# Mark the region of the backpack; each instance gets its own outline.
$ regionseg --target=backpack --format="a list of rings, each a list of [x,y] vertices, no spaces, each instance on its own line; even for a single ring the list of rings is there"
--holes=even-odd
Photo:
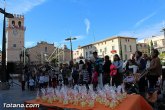
[[[117,67],[113,64],[111,64],[110,67],[110,76],[115,76],[117,73]]]

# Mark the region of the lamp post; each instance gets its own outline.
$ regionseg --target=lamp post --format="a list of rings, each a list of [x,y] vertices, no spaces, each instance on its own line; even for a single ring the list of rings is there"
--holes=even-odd
[[[9,18],[13,18],[15,17],[11,14],[6,12],[5,9],[4,7],[4,9],[0,8],[0,14],[1,12],[4,16],[3,23],[3,29],[2,44],[2,69],[1,78],[1,82],[5,84],[8,80],[7,78],[6,67],[6,17]]]
[[[71,59],[73,62],[73,58],[72,45],[72,40],[76,40],[78,38],[73,37],[75,38],[70,37],[64,40],[69,41],[70,41],[71,51]]]

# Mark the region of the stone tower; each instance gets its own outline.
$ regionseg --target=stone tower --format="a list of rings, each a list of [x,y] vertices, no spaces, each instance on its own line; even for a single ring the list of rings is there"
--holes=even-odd
[[[6,30],[7,32],[6,31],[7,41],[7,62],[19,62],[20,60],[20,56],[22,49],[23,51],[24,45],[24,38],[25,32],[24,21],[24,17],[23,15],[19,15],[15,14],[14,17],[15,18],[10,18],[8,19],[8,23],[7,23],[8,25]]]

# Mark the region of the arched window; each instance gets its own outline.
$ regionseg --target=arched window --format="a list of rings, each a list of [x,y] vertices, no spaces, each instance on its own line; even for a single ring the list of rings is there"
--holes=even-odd
[[[19,27],[21,27],[21,21],[19,21],[18,24]]]
[[[15,26],[15,21],[12,21],[12,26]]]

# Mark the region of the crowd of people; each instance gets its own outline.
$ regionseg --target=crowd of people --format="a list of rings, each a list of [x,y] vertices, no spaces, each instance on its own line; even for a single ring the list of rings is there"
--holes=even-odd
[[[111,61],[109,56],[107,55],[103,58],[99,58],[97,52],[93,52],[93,59],[80,60],[80,61],[75,63],[72,61],[69,62],[69,64],[60,64],[59,66],[55,67],[50,66],[49,64],[45,65],[33,66],[25,66],[23,70],[20,79],[21,84],[22,82],[22,90],[25,90],[25,85],[26,83],[28,89],[33,91],[37,88],[41,88],[54,87],[66,85],[67,86],[72,87],[75,85],[86,85],[87,89],[89,88],[88,84],[93,84],[93,90],[97,90],[98,86],[101,89],[106,84],[113,86],[125,85],[126,91],[130,93],[129,89],[132,92],[136,92],[144,96],[148,90],[153,91],[156,87],[160,87],[161,83],[160,77],[162,74],[162,67],[161,62],[158,56],[159,54],[158,50],[154,49],[153,49],[150,57],[146,54],[142,54],[142,52],[138,51],[132,54],[128,60],[124,61],[120,58],[118,54],[113,55],[113,61]],[[135,86],[136,83],[136,86],[133,90],[132,84]],[[137,76],[137,79],[134,77]]]

